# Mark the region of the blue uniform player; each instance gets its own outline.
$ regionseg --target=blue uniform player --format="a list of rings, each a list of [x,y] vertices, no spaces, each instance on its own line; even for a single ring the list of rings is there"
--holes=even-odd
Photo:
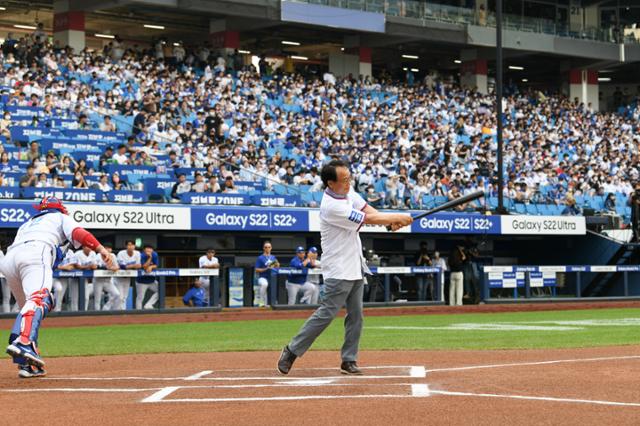
[[[290,267],[300,271],[300,273],[292,274],[287,279],[286,285],[288,296],[288,304],[291,305],[295,304],[298,294],[302,292],[303,296],[302,300],[310,301],[313,299],[316,288],[313,284],[308,281],[308,269],[311,263],[311,260],[305,256],[305,248],[300,246],[296,250],[296,255],[290,262]]]
[[[267,291],[272,270],[272,269],[279,267],[279,263],[276,257],[271,254],[272,246],[269,241],[265,241],[263,245],[263,254],[258,257],[255,264],[255,270],[258,275],[259,295],[258,303],[263,306],[268,306]]]
[[[206,297],[207,295],[205,289],[204,289],[200,280],[196,280],[193,286],[186,293],[183,298],[183,303],[188,306],[197,307],[207,307]]]

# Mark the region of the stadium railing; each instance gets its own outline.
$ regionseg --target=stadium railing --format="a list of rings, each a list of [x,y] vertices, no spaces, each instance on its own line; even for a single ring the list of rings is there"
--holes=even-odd
[[[640,265],[571,265],[549,266],[527,266],[511,265],[509,266],[483,266],[483,301],[488,302],[503,302],[507,301],[518,302],[547,301],[571,301],[587,299],[615,299],[636,298],[640,297],[640,293],[636,292],[635,296],[631,294],[631,285],[638,285],[638,281],[630,282],[630,273],[640,273]],[[611,297],[584,297],[583,292],[585,288],[585,274],[603,274],[622,274],[622,295]],[[571,286],[567,285],[567,274],[576,274]],[[575,286],[575,292],[559,294],[559,290],[563,290]],[[503,297],[492,297],[492,292],[501,292]]]
[[[404,305],[431,305],[444,303],[442,286],[444,282],[441,268],[435,267],[412,267],[379,266],[381,267],[369,267],[373,275],[366,275],[366,290],[364,296],[366,306],[396,305],[400,303]],[[271,301],[271,306],[275,309],[293,309],[308,308],[314,306],[302,304],[287,305],[285,284],[287,276],[303,273],[299,270],[291,268],[279,268],[271,277],[269,289],[269,297]],[[405,287],[406,283],[402,283],[402,277],[417,276],[432,276],[434,296],[432,300],[425,300],[409,301],[405,298],[407,291]],[[311,269],[309,275],[318,275],[322,273],[320,269]],[[394,300],[392,287],[395,283],[398,287],[395,293],[398,298]],[[382,301],[378,301],[378,290],[382,290],[383,296]]]

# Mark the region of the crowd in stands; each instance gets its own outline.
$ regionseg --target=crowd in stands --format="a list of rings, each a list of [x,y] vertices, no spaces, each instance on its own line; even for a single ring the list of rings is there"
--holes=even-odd
[[[107,167],[112,164],[154,167],[157,175],[167,175],[176,182],[168,188],[167,200],[181,203],[183,193],[214,193],[237,194],[246,190],[242,183],[252,182],[260,191],[300,196],[301,205],[316,205],[322,188],[318,170],[327,159],[338,156],[351,162],[355,188],[374,206],[384,208],[420,208],[481,188],[489,194],[487,200],[492,208],[498,194],[493,174],[497,145],[493,95],[484,95],[429,76],[410,85],[382,75],[377,78],[337,78],[329,73],[284,73],[262,56],[257,69],[238,52],[222,57],[204,44],[195,48],[161,40],[151,47],[124,47],[118,36],[101,51],[78,51],[47,44],[37,29],[31,37],[7,37],[2,48],[1,88],[3,105],[40,109],[31,117],[15,117],[7,110],[0,120],[0,135],[6,139],[0,147],[0,172],[21,172],[25,175],[13,184],[21,187],[97,189],[103,191],[144,189],[144,181],[131,180]],[[606,208],[627,216],[626,200],[639,178],[638,109],[624,114],[601,112],[560,95],[535,91],[513,92],[505,100],[505,193],[509,208],[528,213],[579,214],[581,207]],[[65,129],[123,132],[115,143],[110,142],[96,162],[63,150],[42,150],[38,138],[31,138],[16,151],[7,148],[18,144],[11,132],[13,126],[51,126],[51,118],[66,118]],[[0,176],[0,186],[12,184]]]

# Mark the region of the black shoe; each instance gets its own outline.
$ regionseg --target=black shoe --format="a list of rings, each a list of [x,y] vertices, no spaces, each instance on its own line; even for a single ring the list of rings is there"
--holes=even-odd
[[[344,361],[346,362],[342,362],[340,369],[342,374],[353,375],[360,375],[364,374],[362,372],[358,367],[355,361]]]
[[[284,375],[288,374],[294,362],[297,357],[294,353],[292,353],[288,347],[289,346],[285,346],[282,351],[280,357],[278,361],[277,368],[280,373]]]

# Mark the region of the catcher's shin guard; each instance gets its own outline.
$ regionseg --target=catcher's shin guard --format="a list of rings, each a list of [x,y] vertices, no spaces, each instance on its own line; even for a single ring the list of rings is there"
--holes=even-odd
[[[33,343],[37,345],[39,327],[42,321],[50,311],[54,309],[55,303],[54,299],[48,289],[42,289],[31,294],[17,317],[12,330],[12,335],[18,335],[17,342],[26,345]]]

